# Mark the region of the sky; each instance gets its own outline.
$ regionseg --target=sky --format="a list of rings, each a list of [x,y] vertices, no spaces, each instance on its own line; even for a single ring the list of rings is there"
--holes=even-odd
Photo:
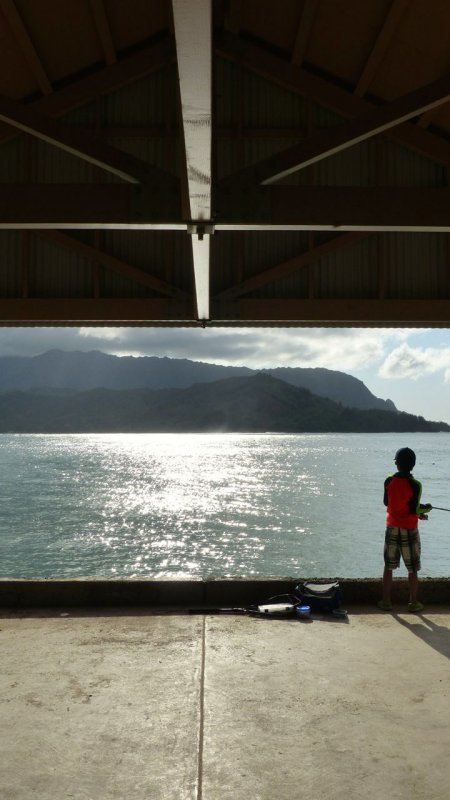
[[[331,328],[147,328],[143,327],[123,328],[9,328],[0,328],[0,356],[34,356],[55,348],[63,350],[97,350],[114,355],[152,356],[182,358],[224,365],[246,366],[255,369],[278,367],[322,367],[347,373],[361,380],[378,397],[391,399],[399,410],[422,416],[429,420],[450,422],[450,329],[353,329]]]

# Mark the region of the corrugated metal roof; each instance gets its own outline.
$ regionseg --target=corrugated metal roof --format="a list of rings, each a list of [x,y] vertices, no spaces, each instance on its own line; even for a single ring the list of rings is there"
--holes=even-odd
[[[405,297],[409,299],[417,299],[439,297],[445,297],[449,289],[449,264],[446,237],[435,234],[400,234],[395,235],[389,234],[382,235],[385,256],[386,268],[385,288],[387,297],[393,299]]]
[[[233,5],[213,1],[212,223],[228,222],[225,191],[231,191],[234,231],[218,231],[211,239],[210,286],[220,314],[212,324],[246,323],[239,302],[273,300],[286,323],[303,321],[304,301],[362,299],[378,302],[407,299],[429,300],[423,316],[440,323],[450,318],[448,233],[386,233],[389,221],[363,239],[345,237],[346,227],[334,229],[334,208],[323,207],[327,230],[290,230],[287,223],[271,229],[275,199],[239,182],[243,170],[302,143],[312,144],[326,132],[340,132],[344,122],[384,109],[386,101],[439,79],[445,73],[450,47],[450,4],[420,0],[405,5],[405,14],[387,0],[322,0],[310,5],[287,0],[282,7],[267,0],[249,0]],[[0,300],[23,299],[23,317],[27,316],[26,298],[166,300],[166,305],[148,305],[149,323],[195,322],[192,250],[186,227],[189,217],[182,112],[170,5],[163,0],[105,1],[103,24],[96,20],[89,0],[14,2],[23,25],[22,38],[5,24],[0,55],[0,92],[36,115],[35,127],[57,118],[70,129],[89,135],[168,174],[153,192],[154,208],[176,194],[177,213],[170,218],[173,230],[72,230],[64,241],[26,232],[0,230]],[[396,140],[378,134],[277,181],[281,187],[445,189],[450,158],[450,107],[450,103],[395,128]],[[39,139],[0,125],[0,183],[12,193],[0,196],[0,225],[8,216],[9,198],[19,204],[22,186],[45,186],[73,185],[91,187],[129,188],[122,179],[62,149]],[[145,186],[121,200],[124,216],[136,225],[146,222]],[[293,195],[292,208],[280,205],[301,227],[309,209]],[[266,230],[242,230],[254,200]],[[404,195],[419,228],[423,209],[414,193]],[[170,176],[181,176],[180,187],[171,188]],[[322,305],[333,324],[331,304]],[[282,266],[298,257],[298,268]],[[10,319],[4,306],[0,324]],[[428,207],[427,230],[433,220]]]

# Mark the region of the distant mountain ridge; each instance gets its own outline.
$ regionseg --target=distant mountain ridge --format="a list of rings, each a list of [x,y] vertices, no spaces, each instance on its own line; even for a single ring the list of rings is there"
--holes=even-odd
[[[351,409],[313,394],[309,390],[294,386],[264,373],[228,378],[215,382],[197,383],[188,388],[151,390],[147,389],[120,390],[96,389],[84,392],[62,389],[4,392],[0,394],[0,433],[94,433],[195,432],[271,432],[275,433],[338,432],[450,431],[450,427],[444,423],[427,422],[422,417],[380,409]]]
[[[256,375],[259,371],[244,367],[233,367],[181,359],[150,357],[113,356],[97,351],[88,352],[52,350],[38,356],[30,357],[0,356],[0,392],[43,388],[82,391],[100,388],[119,390],[144,389],[187,388],[195,384],[214,382],[225,378]],[[262,371],[295,386],[307,389],[320,397],[327,398],[350,408],[397,411],[391,400],[384,400],[373,395],[363,382],[343,372],[319,368],[287,368],[281,367]]]

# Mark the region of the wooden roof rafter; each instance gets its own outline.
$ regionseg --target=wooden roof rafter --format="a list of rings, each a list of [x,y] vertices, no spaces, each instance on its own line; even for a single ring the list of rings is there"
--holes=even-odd
[[[176,184],[176,179],[161,170],[126,153],[82,131],[57,120],[44,115],[33,108],[0,96],[0,121],[32,136],[42,140],[98,167],[130,183],[148,183],[152,181],[158,184]]]
[[[117,62],[117,56],[112,36],[111,31],[104,4],[104,0],[90,0],[91,10],[101,46],[104,59],[106,64],[111,65]]]
[[[214,300],[236,299],[246,294],[292,274],[304,268],[315,264],[328,255],[344,250],[373,235],[370,231],[340,234],[329,241],[315,246],[305,252],[277,264],[216,294]]]
[[[20,15],[14,0],[2,0],[0,9],[7,21],[11,29],[24,58],[40,89],[44,95],[52,94],[53,88],[45,69],[28,32]]]
[[[144,286],[174,299],[187,301],[189,297],[188,293],[181,290],[177,287],[143,270],[96,247],[58,230],[36,230],[35,235],[62,247],[66,248],[82,256],[92,264],[98,264],[140,285]]]
[[[154,72],[165,68],[169,64],[173,63],[175,52],[172,40],[168,37],[150,46],[145,47],[105,68],[97,70],[91,74],[77,78],[52,93],[31,102],[26,107],[49,117],[59,117],[106,94],[111,93]],[[0,125],[0,144],[9,140],[18,134],[10,126]]]
[[[437,79],[445,63],[444,10],[434,25],[438,47],[420,41],[424,20],[409,0],[384,0],[385,18],[380,20],[380,5],[347,0],[353,15],[333,0],[307,0],[287,4],[282,18],[271,0],[156,0],[150,4],[129,0],[135,14],[127,17],[122,4],[106,0],[67,0],[67,19],[56,0],[45,0],[45,8],[60,23],[61,39],[50,41],[51,26],[21,0],[4,0],[16,4],[52,70],[55,89],[39,98],[11,35],[3,60],[19,67],[16,81],[2,81],[4,120],[16,126],[0,123],[0,142],[26,130],[27,136],[3,150],[5,183],[0,188],[0,231],[22,231],[21,235],[1,233],[0,246],[14,254],[0,277],[1,319],[57,323],[61,316],[87,325],[98,301],[98,321],[165,324],[321,324],[364,324],[364,318],[408,321],[407,293],[422,298],[411,307],[422,324],[442,321],[450,312],[443,233],[450,233],[450,197],[441,167],[450,164],[450,122],[447,108],[449,86]],[[31,135],[96,166],[90,171],[44,147],[32,147]],[[138,241],[130,234],[112,238],[108,248],[101,231],[142,231]],[[332,156],[376,136],[374,146],[357,148],[343,160]],[[302,143],[270,157],[286,137]],[[307,167],[308,173],[285,186],[280,179]],[[437,102],[440,126],[426,130]],[[86,109],[62,122],[58,118],[84,104]],[[55,247],[36,247],[36,235],[54,243]],[[214,182],[211,150],[218,175],[231,177]],[[139,81],[157,69],[163,73],[154,80]],[[421,270],[425,257],[430,265],[428,281]],[[93,231],[92,236],[68,234],[75,229]],[[368,237],[374,237],[373,247],[356,246]],[[179,79],[179,119],[177,109],[176,65]],[[23,97],[15,107],[7,104],[11,97]],[[69,37],[71,32],[80,37],[80,49]],[[333,236],[314,236],[315,231],[333,232]],[[210,239],[215,230],[219,235],[210,250]],[[212,72],[217,66],[217,81],[212,87]],[[64,249],[80,256],[68,260]],[[166,233],[145,237],[146,230]],[[213,124],[213,96],[218,125]],[[384,138],[401,146],[384,145]],[[158,162],[167,172],[151,167]]]
[[[243,171],[238,175],[231,176],[226,182],[244,185],[255,183],[271,184],[312,164],[398,126],[431,108],[439,107],[450,100],[450,76],[438,80],[380,107],[370,109],[352,120],[307,138],[303,142],[264,160]]]
[[[357,83],[354,92],[358,97],[363,97],[369,88],[372,81],[375,76],[393,36],[396,31],[405,12],[410,4],[411,0],[393,0],[382,27],[378,35],[371,52]]]
[[[237,64],[293,92],[308,98],[347,119],[360,116],[375,108],[374,103],[358,96],[327,79],[290,63],[262,47],[251,42],[236,38],[227,33],[223,35],[221,42],[217,44],[216,51],[220,56]],[[436,162],[446,166],[450,160],[450,142],[445,139],[419,127],[411,122],[405,122],[390,129],[386,135],[393,140]]]
[[[317,11],[318,0],[303,0],[303,5],[301,12],[295,40],[291,58],[293,64],[300,66],[304,60],[309,40]]]

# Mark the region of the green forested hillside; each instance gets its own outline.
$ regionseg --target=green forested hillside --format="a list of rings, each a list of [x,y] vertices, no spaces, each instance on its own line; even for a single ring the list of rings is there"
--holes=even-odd
[[[96,389],[86,392],[57,391],[7,392],[0,394],[0,432],[187,432],[191,431],[226,432],[331,432],[450,431],[450,427],[444,423],[428,422],[421,417],[392,411],[351,409],[275,378],[264,372],[251,377],[236,377],[210,383],[197,384],[186,389],[169,389],[154,391],[145,389],[122,391]]]

